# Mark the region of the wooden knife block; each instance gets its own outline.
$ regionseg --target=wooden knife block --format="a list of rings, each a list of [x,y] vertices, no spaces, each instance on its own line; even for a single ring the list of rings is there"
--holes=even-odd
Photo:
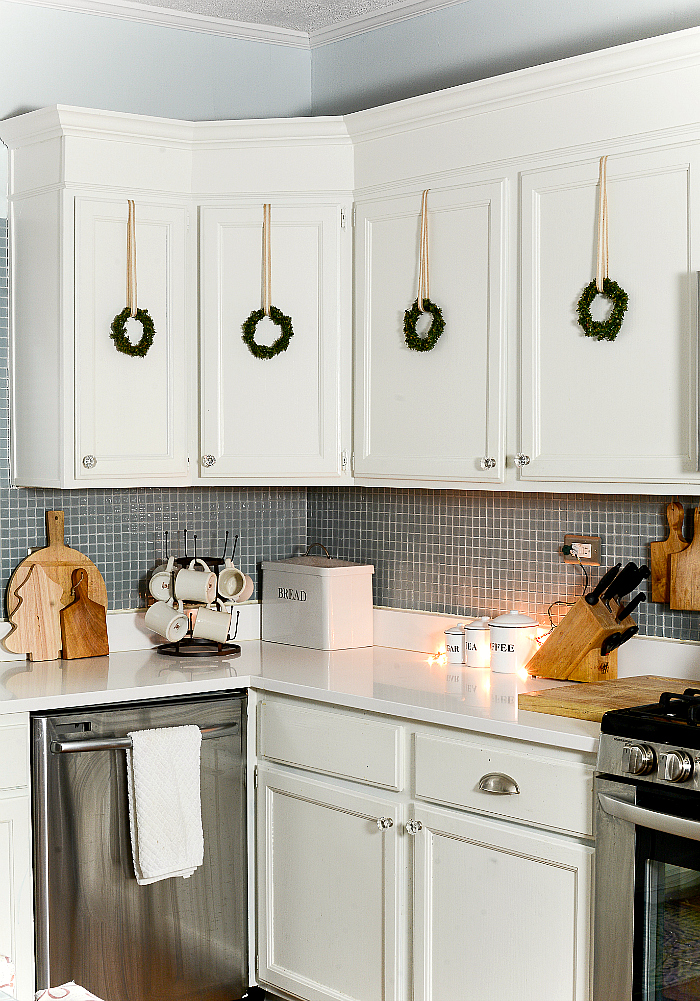
[[[615,619],[619,606],[612,600],[610,611],[601,600],[595,605],[590,605],[580,597],[527,664],[528,674],[539,677],[584,682],[612,680],[617,679],[617,650],[602,658],[600,651],[601,645],[607,637],[635,625],[633,618],[628,616],[618,623]]]

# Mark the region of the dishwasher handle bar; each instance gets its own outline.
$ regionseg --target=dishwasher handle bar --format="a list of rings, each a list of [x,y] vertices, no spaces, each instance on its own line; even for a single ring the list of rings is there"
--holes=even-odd
[[[73,740],[51,740],[50,749],[53,754],[108,750],[131,749],[133,745],[129,736],[118,738],[97,738]],[[240,733],[240,722],[236,723],[213,727],[200,727],[202,734],[202,739],[216,738]]]

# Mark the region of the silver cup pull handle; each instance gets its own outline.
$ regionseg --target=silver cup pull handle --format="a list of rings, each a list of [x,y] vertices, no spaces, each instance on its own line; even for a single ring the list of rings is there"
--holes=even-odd
[[[516,795],[520,793],[519,787],[513,778],[503,773],[494,772],[485,774],[479,781],[478,786],[479,791],[497,795]]]

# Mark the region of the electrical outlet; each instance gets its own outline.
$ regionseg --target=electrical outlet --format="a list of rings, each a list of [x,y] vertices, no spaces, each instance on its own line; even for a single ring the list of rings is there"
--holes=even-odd
[[[569,554],[562,552],[563,562],[575,564],[579,562],[586,565],[599,566],[601,554],[601,541],[600,537],[591,537],[579,535],[566,534],[564,538],[564,547],[571,547],[571,551]]]

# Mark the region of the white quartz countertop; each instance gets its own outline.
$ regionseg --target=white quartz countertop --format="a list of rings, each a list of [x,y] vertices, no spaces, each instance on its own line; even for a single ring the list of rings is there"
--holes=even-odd
[[[250,688],[409,719],[592,753],[597,750],[600,725],[586,721],[518,710],[517,693],[555,687],[557,682],[492,673],[488,670],[431,663],[427,654],[385,647],[374,647],[328,652],[252,640],[241,643],[241,656],[200,659],[166,657],[150,649],[115,653],[108,657],[69,661],[15,662],[0,664],[0,713],[25,712],[153,699],[243,688]]]

